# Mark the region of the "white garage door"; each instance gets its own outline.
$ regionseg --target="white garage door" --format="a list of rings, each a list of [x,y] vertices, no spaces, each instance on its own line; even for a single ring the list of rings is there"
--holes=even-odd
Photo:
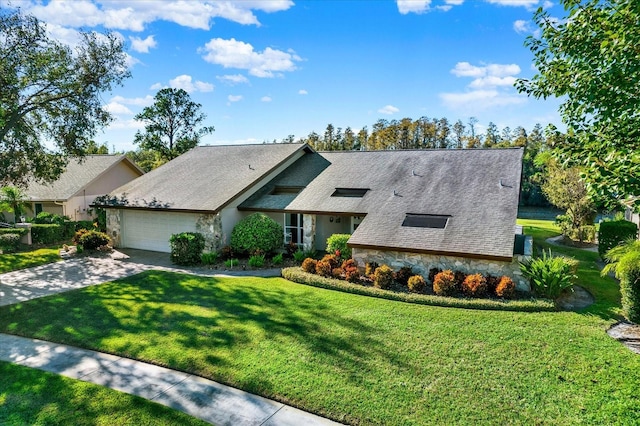
[[[123,210],[123,217],[122,235],[123,239],[123,247],[163,252],[170,252],[169,238],[174,234],[184,232],[195,232],[197,218],[197,214],[183,213],[177,213],[142,211]]]

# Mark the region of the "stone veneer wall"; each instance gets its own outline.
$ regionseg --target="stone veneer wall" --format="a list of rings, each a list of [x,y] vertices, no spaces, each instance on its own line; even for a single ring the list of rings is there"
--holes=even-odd
[[[316,215],[310,214],[303,214],[303,249],[306,251],[312,251],[315,247],[316,223]]]
[[[353,248],[352,257],[360,266],[364,266],[367,262],[375,262],[380,265],[385,264],[396,270],[406,266],[410,267],[417,273],[426,277],[431,268],[458,270],[468,274],[473,273],[490,274],[496,276],[506,275],[512,279],[520,291],[531,291],[530,284],[522,275],[518,263],[524,256],[515,256],[512,262],[505,262],[493,260],[473,259],[460,257],[404,252]]]
[[[203,214],[198,217],[196,224],[196,232],[200,233],[204,236],[205,242],[205,251],[219,251],[225,244],[225,236],[223,235],[222,222],[220,214]]]
[[[106,209],[106,225],[107,233],[111,239],[114,247],[119,247],[122,242],[121,237],[121,229],[122,215],[121,210],[117,209]]]

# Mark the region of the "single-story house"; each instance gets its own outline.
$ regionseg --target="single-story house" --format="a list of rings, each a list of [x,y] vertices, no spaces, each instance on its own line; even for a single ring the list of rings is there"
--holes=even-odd
[[[228,243],[232,229],[239,220],[254,212],[264,212],[283,226],[285,242],[292,241],[305,249],[325,250],[326,238],[335,233],[352,233],[348,243],[360,265],[371,260],[398,268],[407,264],[424,275],[433,267],[513,276],[522,288],[528,285],[521,279],[514,255],[515,228],[521,175],[523,150],[519,148],[502,149],[317,152],[305,144],[265,144],[261,145],[211,146],[197,147],[164,165],[112,191],[107,205],[107,228],[116,246],[168,252],[170,234],[188,231],[203,233],[208,250],[216,250]]]
[[[66,216],[75,221],[84,220],[89,220],[93,217],[90,208],[96,197],[105,195],[117,188],[143,175],[144,171],[123,155],[87,155],[82,160],[74,159],[70,160],[65,170],[56,181],[48,184],[31,183],[25,191],[32,206],[32,212],[34,216],[43,211]]]

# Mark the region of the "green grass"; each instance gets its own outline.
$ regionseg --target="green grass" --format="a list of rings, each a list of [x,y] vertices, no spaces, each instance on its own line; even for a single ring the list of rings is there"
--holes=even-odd
[[[0,361],[0,424],[5,425],[106,425],[110,426],[121,425],[204,425],[208,424],[182,413],[144,399],[92,384],[29,368]]]
[[[353,424],[623,424],[640,423],[640,358],[605,334],[618,307],[609,299],[582,312],[503,312],[425,306],[344,293],[296,284],[279,278],[209,278],[156,271],[150,271],[127,279],[0,308],[0,331],[41,338],[123,355],[198,374],[341,421]],[[616,287],[614,280],[600,279],[605,287]],[[535,232],[548,232],[542,227]]]
[[[4,273],[55,262],[61,260],[59,253],[59,248],[43,248],[32,251],[9,254],[0,254],[0,273]]]

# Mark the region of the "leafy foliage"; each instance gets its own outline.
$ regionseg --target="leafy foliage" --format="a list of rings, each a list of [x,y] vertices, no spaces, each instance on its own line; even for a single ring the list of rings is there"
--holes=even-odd
[[[405,267],[401,267],[398,271],[394,273],[394,278],[397,283],[403,286],[407,286],[409,278],[415,275],[415,274],[411,267],[403,266]]]
[[[496,285],[495,292],[496,296],[507,299],[513,298],[515,294],[515,284],[512,279],[506,276],[502,276],[498,282],[497,287]]]
[[[348,259],[343,262],[341,267],[345,274],[345,279],[350,282],[358,282],[360,278],[360,274],[358,269],[357,262],[353,259]]]
[[[302,263],[301,267],[305,272],[310,273],[316,273],[316,270],[317,260],[316,260],[312,258],[306,258]]]
[[[552,256],[550,249],[548,253],[543,251],[543,257],[533,257],[520,263],[520,266],[523,276],[530,280],[533,291],[538,295],[542,297],[553,299],[557,298],[563,291],[572,287],[578,262],[573,259],[560,256]]]
[[[62,172],[68,156],[82,156],[91,139],[101,127],[109,123],[111,116],[103,107],[101,93],[107,92],[130,76],[122,39],[111,33],[79,32],[80,41],[73,51],[67,46],[50,38],[45,25],[36,18],[19,10],[0,9],[0,101],[0,184],[10,182],[15,185],[25,186],[31,177],[40,182],[54,181]],[[55,153],[48,149],[43,141],[53,141],[56,145]]]
[[[484,297],[487,293],[487,282],[485,277],[478,273],[476,274],[471,274],[466,276],[462,283],[462,289],[464,294],[468,296],[475,297]]]
[[[263,254],[261,255],[254,255],[250,257],[248,261],[248,265],[255,268],[259,268],[265,265],[265,255]]]
[[[64,227],[60,225],[54,224],[33,224],[31,228],[32,238],[32,242],[35,244],[39,244],[48,245],[63,241],[65,236]]]
[[[640,240],[630,239],[623,244],[616,246],[608,251],[605,256],[606,260],[609,262],[602,271],[603,276],[613,271],[620,282],[620,287],[622,307],[623,314],[629,321],[640,324]]]
[[[21,235],[16,233],[4,233],[0,235],[0,253],[4,254],[7,253],[13,253],[18,250],[21,238]]]
[[[254,253],[257,251],[264,253],[271,253],[282,247],[284,238],[282,226],[272,219],[262,213],[254,213],[238,222],[233,229],[231,236],[230,244],[233,250],[240,253]]]
[[[635,223],[624,220],[617,220],[613,221],[607,221],[600,223],[600,226],[598,236],[598,251],[602,259],[605,259],[608,251],[630,239],[635,239],[638,234],[638,228]]]
[[[19,188],[12,186],[5,186],[0,189],[0,211],[5,210],[10,212],[14,212],[14,219],[15,223],[20,223],[20,217],[24,211],[31,210],[31,205],[26,194]],[[0,161],[1,163],[2,153],[0,150]],[[1,182],[1,175],[0,180]]]
[[[306,258],[307,254],[303,250],[299,249],[293,253],[293,257],[294,261],[299,263],[303,261]]]
[[[407,282],[407,285],[410,291],[416,293],[423,293],[426,288],[426,282],[422,276],[420,275],[414,275],[409,278]]]
[[[274,265],[280,265],[283,263],[284,259],[283,253],[279,253],[272,257],[271,262]]]
[[[205,246],[205,240],[203,234],[192,232],[185,232],[177,234],[172,234],[169,241],[171,246],[171,259],[173,263],[186,266],[199,264],[201,260],[201,256]]]
[[[334,253],[338,250],[342,259],[345,260],[351,258],[352,253],[351,249],[347,245],[348,241],[352,234],[332,234],[327,240],[327,244],[326,251],[329,253]]]
[[[528,36],[526,44],[535,56],[534,64],[538,72],[531,80],[517,80],[518,90],[538,98],[556,97],[563,100],[559,110],[568,130],[567,140],[554,146],[555,152],[562,162],[585,167],[583,176],[593,194],[630,205],[640,206],[640,116],[637,112],[640,108],[640,55],[636,52],[640,41],[640,34],[637,30],[640,14],[636,0],[601,1],[597,0],[560,0],[568,16],[556,18],[540,7],[535,14],[533,19],[541,29],[541,36]]]
[[[78,242],[84,249],[89,250],[95,250],[104,246],[108,246],[111,242],[110,237],[106,234],[102,232],[94,230],[90,230],[81,235]]]
[[[382,265],[375,269],[374,276],[374,287],[382,289],[389,289],[393,282],[393,271],[388,265]]]
[[[202,264],[205,265],[212,265],[216,263],[218,259],[219,255],[217,252],[213,251],[214,252],[203,252],[201,255],[200,259]]]
[[[458,293],[458,286],[455,277],[454,273],[450,270],[445,270],[436,274],[433,279],[433,287],[435,295],[444,296],[453,296]]]
[[[155,96],[153,105],[146,107],[140,113],[135,116],[136,120],[144,122],[145,126],[144,132],[137,131],[134,142],[143,149],[157,152],[162,160],[168,161],[197,146],[202,137],[215,131],[213,126],[199,127],[206,118],[205,114],[200,111],[201,105],[192,101],[188,93],[184,89],[168,88],[163,88]]]
[[[332,269],[333,271],[332,265],[329,260],[323,259],[322,260],[316,262],[316,274],[317,274],[323,277],[331,277],[332,275]]]

